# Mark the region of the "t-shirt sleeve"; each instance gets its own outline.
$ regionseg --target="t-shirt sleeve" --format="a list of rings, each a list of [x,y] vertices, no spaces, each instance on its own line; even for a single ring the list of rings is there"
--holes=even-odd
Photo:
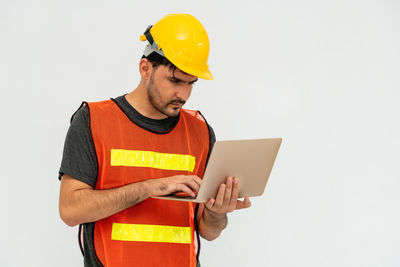
[[[208,161],[210,157],[211,152],[216,141],[216,139],[214,131],[212,127],[206,122],[209,134],[209,149],[207,157],[206,166],[208,163]]]
[[[65,140],[62,160],[59,172],[59,179],[61,179],[62,175],[66,174],[91,186],[95,187],[97,181],[98,171],[98,166],[95,152],[93,146],[89,125],[89,112],[86,104],[83,104],[72,117],[71,123]]]
[[[209,132],[210,144],[210,149],[209,149],[211,152],[216,141],[215,133],[214,132],[213,128],[209,125],[207,124]]]

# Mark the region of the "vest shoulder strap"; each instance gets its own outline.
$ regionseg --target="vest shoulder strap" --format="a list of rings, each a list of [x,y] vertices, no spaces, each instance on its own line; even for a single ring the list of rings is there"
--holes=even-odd
[[[200,112],[201,111],[196,110],[182,109],[181,111],[186,113],[186,114],[190,115],[194,118],[202,122],[206,123],[206,120],[205,119]]]

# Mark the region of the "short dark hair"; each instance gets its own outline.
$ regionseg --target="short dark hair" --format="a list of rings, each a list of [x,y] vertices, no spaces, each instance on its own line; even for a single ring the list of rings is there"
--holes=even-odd
[[[142,58],[145,58],[152,64],[153,68],[157,68],[158,66],[162,65],[167,67],[174,72],[177,67],[172,63],[165,57],[162,56],[156,52],[153,52],[147,56],[143,55]]]

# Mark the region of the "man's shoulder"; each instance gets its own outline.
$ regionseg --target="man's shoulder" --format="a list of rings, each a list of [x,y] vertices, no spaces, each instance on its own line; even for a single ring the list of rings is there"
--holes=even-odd
[[[113,99],[109,99],[105,100],[89,102],[84,102],[91,117],[94,113],[98,114],[114,114],[115,112],[119,112],[121,108],[119,104]]]
[[[93,101],[84,101],[83,103],[89,106],[90,109],[90,107],[94,107],[105,106],[114,105],[112,99],[105,99],[107,100]]]
[[[211,151],[216,140],[215,134],[213,128],[209,125],[207,121],[203,115],[199,110],[181,109],[181,113],[186,115],[186,118],[191,118],[192,121],[195,121],[201,124],[206,126],[208,131],[209,137],[210,151]]]
[[[181,110],[181,111],[183,115],[193,119],[198,120],[202,122],[207,123],[204,117],[199,110],[182,109]]]

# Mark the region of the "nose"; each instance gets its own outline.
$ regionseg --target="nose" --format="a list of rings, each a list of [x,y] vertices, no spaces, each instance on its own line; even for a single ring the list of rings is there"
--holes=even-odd
[[[186,102],[190,96],[191,95],[192,87],[194,85],[185,83],[180,86],[176,92],[176,97],[181,100]]]

